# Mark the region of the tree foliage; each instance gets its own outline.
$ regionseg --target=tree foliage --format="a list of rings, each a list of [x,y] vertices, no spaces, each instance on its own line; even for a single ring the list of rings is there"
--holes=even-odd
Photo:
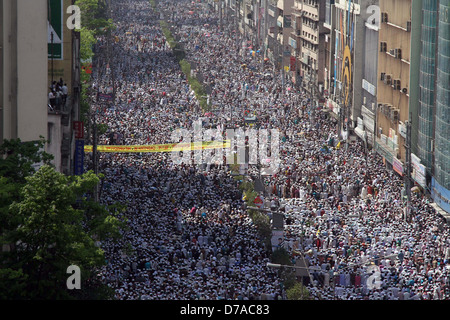
[[[94,35],[93,31],[85,27],[83,27],[79,30],[80,34],[80,59],[82,62],[91,61],[94,55],[93,48],[94,45],[97,41]]]
[[[109,29],[114,28],[113,21],[110,19],[108,19],[108,14],[107,12],[108,8],[106,0],[78,0],[74,3],[80,8],[81,14],[81,23],[83,28],[92,31],[94,36],[97,36],[105,33]]]
[[[90,171],[81,176],[73,176],[69,177],[55,171],[52,167],[44,165],[32,176],[26,178],[27,182],[21,192],[23,199],[19,202],[15,202],[9,207],[12,213],[21,222],[17,228],[6,233],[3,241],[15,244],[14,250],[9,253],[4,253],[3,263],[9,268],[10,276],[20,279],[27,279],[24,284],[27,294],[25,298],[32,299],[67,299],[77,297],[78,292],[72,292],[66,288],[67,268],[71,265],[78,265],[81,270],[82,289],[94,278],[96,268],[102,266],[105,262],[104,251],[95,243],[110,237],[119,237],[120,221],[104,207],[90,199],[88,195],[99,182],[99,178]],[[12,296],[17,296],[18,292],[12,292]],[[15,270],[15,274],[10,270]]]
[[[49,164],[54,157],[44,151],[44,148],[46,141],[41,135],[40,140],[35,141],[23,142],[20,139],[4,140],[0,147],[0,176],[11,180],[23,183],[26,177],[34,173],[35,169],[37,163]]]
[[[310,299],[310,295],[308,289],[299,282],[295,282],[293,285],[286,290],[286,293],[288,300],[308,300]]]
[[[105,258],[99,244],[106,239],[117,239],[121,236],[119,231],[124,225],[117,217],[124,209],[121,205],[105,206],[93,201],[93,191],[100,178],[92,172],[88,172],[81,176],[66,176],[58,172],[49,164],[50,158],[40,147],[44,142],[30,143],[23,143],[18,140],[11,140],[1,145],[0,169],[2,175],[0,179],[0,244],[2,249],[0,253],[0,299],[30,299],[109,298],[109,289],[101,284],[95,275],[96,270],[105,263]],[[66,287],[67,269],[72,264],[79,266],[81,270],[82,290],[70,290]],[[39,170],[35,172],[36,164],[42,165]]]
[[[38,164],[46,164],[50,166],[53,155],[44,152],[45,140],[42,136],[38,141],[23,142],[19,139],[4,140],[0,147],[0,236],[5,230],[15,228],[18,223],[17,218],[9,211],[9,205],[14,201],[20,199],[20,190],[25,183],[27,177],[35,173]]]
[[[82,23],[82,29],[76,30],[80,32],[80,58],[85,67],[89,67],[95,54],[94,51],[94,46],[97,42],[97,37],[104,35],[108,32],[115,29],[115,26],[112,19],[108,18],[108,7],[105,0],[78,0],[74,3],[80,7]],[[81,71],[81,81],[82,85],[81,96],[81,120],[85,122],[86,121],[90,103],[88,90],[90,86],[91,74],[87,73],[86,69]]]
[[[292,265],[292,263],[289,252],[284,248],[282,246],[281,248],[277,248],[272,254],[271,261],[274,263],[284,265]]]

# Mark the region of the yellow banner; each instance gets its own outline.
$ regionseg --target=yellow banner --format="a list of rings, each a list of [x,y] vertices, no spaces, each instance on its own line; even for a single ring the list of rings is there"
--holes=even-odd
[[[230,148],[230,143],[228,139],[223,141],[209,141],[205,142],[183,143],[164,144],[148,145],[97,145],[97,152],[130,153],[169,152],[177,151],[196,150],[211,149]],[[87,145],[83,148],[85,152],[93,152],[93,145]]]

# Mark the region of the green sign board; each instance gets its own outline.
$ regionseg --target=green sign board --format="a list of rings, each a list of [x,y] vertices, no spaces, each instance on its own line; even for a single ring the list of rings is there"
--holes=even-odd
[[[61,60],[63,59],[63,14],[63,0],[48,0],[48,15],[49,19],[48,24],[48,59],[52,59]]]

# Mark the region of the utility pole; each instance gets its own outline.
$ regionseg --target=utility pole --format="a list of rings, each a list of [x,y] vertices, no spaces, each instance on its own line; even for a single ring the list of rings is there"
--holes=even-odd
[[[218,4],[219,12],[219,30],[222,30],[222,0],[219,0]]]
[[[347,106],[347,143],[345,145],[345,150],[348,150],[348,145],[350,142],[350,108],[351,104],[349,103]],[[352,100],[351,96],[350,95],[349,98],[351,102]],[[351,95],[351,91],[350,89],[350,93]]]
[[[223,8],[224,10],[223,15],[224,13],[225,24],[227,27],[228,29],[228,7],[227,9],[228,4],[228,0],[224,0],[224,8]]]
[[[114,55],[111,54],[112,49],[112,45],[113,43],[111,30],[112,29],[108,28],[107,33],[107,52],[108,56],[107,60],[109,65],[110,65],[110,78],[112,85],[113,100],[114,98],[115,100],[115,94],[116,92],[115,87],[114,66],[113,67],[114,61]],[[111,15],[112,15],[111,0],[109,0],[107,10],[108,14],[108,18],[112,18]]]
[[[256,41],[253,43],[258,49],[260,46],[260,41],[259,37],[260,33],[260,9],[259,0],[258,0],[254,3],[253,7],[254,5],[254,31],[255,29],[254,36]]]
[[[52,68],[51,77],[51,85],[53,85],[54,77],[54,34],[55,33],[51,32],[51,70]]]
[[[404,177],[405,181],[405,185],[407,201],[407,208],[406,213],[407,217],[409,217],[411,208],[411,181],[412,183],[411,176],[412,165],[411,156],[411,121],[410,120],[406,121],[406,130],[407,128],[406,137],[405,151],[406,151],[405,157],[406,173]],[[411,120],[411,116],[410,114],[410,118]]]
[[[94,174],[97,175],[98,173],[98,162],[97,143],[97,129],[96,116],[96,112],[94,109],[93,122],[93,164]],[[99,199],[99,192],[98,183],[95,187],[94,194],[94,199],[97,203]]]
[[[311,64],[310,71],[310,105],[311,109],[310,120],[310,124],[313,125],[315,124],[315,83],[316,79],[315,74],[315,62]]]
[[[266,47],[268,28],[268,0],[265,0],[264,7],[264,16],[263,33],[262,37],[263,36],[262,40],[263,44],[263,67],[264,65],[264,60],[267,56],[267,45]]]

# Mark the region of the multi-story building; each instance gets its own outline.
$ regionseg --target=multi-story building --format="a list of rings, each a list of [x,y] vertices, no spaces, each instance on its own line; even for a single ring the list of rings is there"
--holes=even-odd
[[[291,70],[292,83],[298,87],[302,86],[301,65],[300,61],[302,50],[301,25],[302,21],[301,19],[302,15],[302,7],[303,1],[295,0],[292,8],[291,19],[292,29],[291,33],[289,37],[289,44],[291,48],[290,68]]]
[[[277,2],[278,14],[277,21],[277,25],[282,31],[278,33],[277,37],[277,41],[281,50],[281,54],[282,58],[281,60],[282,66],[281,64],[282,71],[284,71],[286,76],[289,71],[290,67],[290,62],[291,52],[289,42],[289,37],[292,30],[291,16],[294,0],[280,0]]]
[[[66,22],[69,14],[63,14],[68,6],[72,4],[72,0],[38,0],[34,1],[18,0],[0,0],[0,141],[19,138],[23,141],[37,141],[42,135],[48,142],[45,147],[46,151],[54,156],[53,164],[58,171],[68,174],[72,174],[72,164],[74,145],[73,139],[72,120],[78,119],[79,89],[79,34],[66,28]],[[52,79],[57,81],[62,77],[68,85],[69,91],[69,99],[65,107],[57,112],[48,106],[49,102],[49,89]],[[51,18],[49,13],[52,5],[57,5],[57,12],[59,16],[58,25]],[[53,50],[53,60],[50,56]]]
[[[276,69],[283,72],[289,72],[291,52],[289,40],[292,29],[291,17],[293,0],[280,0],[276,1],[272,0],[263,1],[267,6],[267,10],[262,10],[262,19],[268,21],[263,24],[266,31],[265,35],[266,53],[267,57],[273,62]]]
[[[328,37],[329,29],[324,27],[325,17],[325,0],[296,0],[294,7],[294,13],[296,29],[294,35],[295,39],[300,42],[298,52],[297,58],[299,62],[298,67],[299,76],[302,80],[302,86],[304,90],[315,95],[315,99],[323,103],[322,96],[324,89],[324,84],[326,76],[327,57],[325,48]]]
[[[67,84],[68,92],[68,97],[65,104],[61,107],[56,109],[52,107],[48,109],[48,141],[47,149],[54,157],[54,163],[57,170],[66,174],[72,174],[74,170],[73,162],[75,145],[75,139],[73,127],[74,121],[79,121],[80,89],[80,81],[79,76],[81,71],[80,64],[79,49],[80,37],[79,33],[68,27],[66,23],[71,13],[67,13],[67,8],[75,1],[69,0],[47,0],[49,20],[48,37],[48,76],[47,93],[49,93],[52,82],[62,80],[64,84]]]
[[[436,105],[435,128],[435,145],[434,168],[432,180],[432,188],[431,193],[435,201],[441,208],[450,213],[450,24],[449,20],[450,0],[439,0],[439,14],[437,46],[437,61],[436,84]]]
[[[450,84],[449,57],[450,29],[448,19],[448,14],[450,7],[450,0],[413,0],[412,41],[421,45],[411,48],[411,65],[418,66],[411,70],[410,84],[411,88],[410,106],[412,129],[412,151],[413,169],[412,176],[415,182],[431,194],[436,203],[443,209],[450,213],[450,105]]]
[[[26,1],[22,0],[0,0],[0,141],[19,138],[23,141],[32,141],[39,140],[40,136],[47,138],[47,67],[45,63],[47,59],[47,0]]]
[[[406,141],[408,124],[412,124],[411,145],[412,177],[416,183],[428,190],[439,205],[450,212],[450,204],[449,89],[448,52],[449,34],[448,18],[449,0],[294,0],[291,5],[285,0],[236,0],[235,4],[230,4],[242,19],[241,29],[274,63],[278,70],[288,70],[293,83],[302,86],[305,91],[315,88],[327,99],[325,105],[339,120],[339,131],[342,137],[347,136],[350,129],[385,158],[386,164],[402,176],[405,172],[407,156]]]
[[[394,1],[380,0],[381,20],[379,31],[379,43],[378,66],[376,124],[377,134],[375,140],[375,148],[393,168],[398,174],[403,175],[403,169],[406,156],[406,122],[410,120],[409,108],[410,51],[411,47],[411,18],[412,0],[400,0]]]
[[[437,45],[437,27],[438,1],[421,1],[422,5],[420,9],[422,14],[420,29],[421,38],[420,53],[420,58],[418,62],[419,80],[419,92],[418,101],[419,105],[418,112],[418,124],[417,145],[416,154],[422,159],[422,163],[431,171],[432,164],[433,160],[432,155],[432,146],[434,131],[434,120],[433,120],[435,104],[436,86],[435,82],[436,78],[436,65],[437,57],[436,53]]]
[[[283,28],[277,24],[279,24],[278,19],[279,15],[279,11],[276,0],[269,0],[268,4],[267,15],[267,37],[266,41],[267,45],[267,56],[274,64],[277,69],[280,69],[282,65],[282,49],[278,40],[279,35],[283,33]]]
[[[342,138],[349,136],[350,129],[354,128],[357,122],[357,118],[361,116],[361,108],[363,101],[362,87],[364,38],[365,26],[365,21],[362,15],[363,11],[359,1],[341,0],[336,0],[334,4],[330,3],[331,9],[331,24],[330,43],[329,47],[330,53],[330,57],[327,70],[330,70],[329,95],[329,100],[326,106],[331,106],[333,111],[337,113],[339,121],[338,130]]]
[[[323,3],[324,13],[323,27],[329,32],[325,33],[323,49],[325,60],[325,65],[322,72],[324,76],[323,87],[323,95],[325,99],[325,107],[339,120],[338,131],[342,138],[348,137],[351,131],[365,141],[368,146],[374,144],[375,114],[377,95],[378,38],[379,20],[378,0],[325,0]]]
[[[358,42],[363,47],[359,50],[362,75],[361,81],[354,84],[355,87],[361,88],[361,98],[357,99],[356,96],[354,100],[361,104],[360,115],[356,117],[357,121],[354,130],[355,134],[361,138],[365,142],[367,147],[374,145],[375,129],[375,117],[377,102],[378,57],[379,49],[378,41],[379,37],[380,20],[378,0],[367,0],[361,2],[361,12],[359,21],[357,27],[363,40]]]

